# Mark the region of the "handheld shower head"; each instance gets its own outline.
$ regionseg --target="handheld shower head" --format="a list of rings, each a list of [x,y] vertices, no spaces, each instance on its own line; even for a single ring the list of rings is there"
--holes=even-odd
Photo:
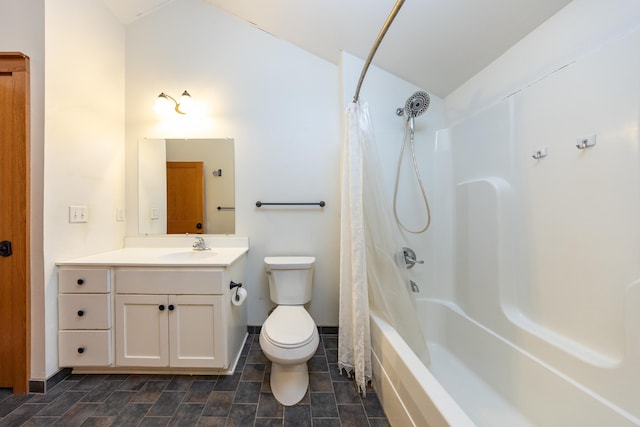
[[[417,91],[407,99],[404,109],[400,107],[396,109],[396,113],[398,116],[402,116],[406,113],[411,135],[413,136],[414,132],[414,118],[424,113],[428,109],[430,102],[430,97],[428,93],[424,91]]]
[[[405,104],[404,110],[409,118],[414,118],[424,113],[428,109],[430,102],[430,97],[428,93],[424,91],[417,91],[408,98]]]

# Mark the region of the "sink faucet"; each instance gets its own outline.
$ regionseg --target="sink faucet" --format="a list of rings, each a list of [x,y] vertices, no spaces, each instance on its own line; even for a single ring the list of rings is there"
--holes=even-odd
[[[195,237],[196,241],[195,241],[192,246],[194,248],[192,249],[197,251],[210,250],[211,248],[206,246],[206,244],[203,238],[201,237]]]

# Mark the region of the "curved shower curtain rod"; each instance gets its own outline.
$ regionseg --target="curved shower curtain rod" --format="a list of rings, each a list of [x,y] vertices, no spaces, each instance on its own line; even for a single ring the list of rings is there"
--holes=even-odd
[[[358,101],[359,97],[359,93],[365,76],[374,56],[386,33],[394,19],[399,11],[405,0],[397,0],[394,6],[384,24],[374,43],[366,60],[362,70],[360,76],[353,99],[354,103]]]

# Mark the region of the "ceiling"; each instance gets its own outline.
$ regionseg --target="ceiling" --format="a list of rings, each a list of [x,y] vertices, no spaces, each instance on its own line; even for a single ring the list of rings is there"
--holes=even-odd
[[[406,0],[380,46],[373,61],[375,65],[443,98],[481,70],[530,32],[567,4],[571,0]],[[333,63],[338,64],[342,49],[365,60],[394,4],[395,0],[201,0],[228,12],[273,35],[296,45]],[[103,0],[121,22],[128,24],[175,0]]]

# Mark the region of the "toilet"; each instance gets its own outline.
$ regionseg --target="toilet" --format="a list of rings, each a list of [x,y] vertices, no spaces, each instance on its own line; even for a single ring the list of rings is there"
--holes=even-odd
[[[311,299],[313,269],[315,261],[315,257],[266,257],[264,261],[266,266],[271,300],[277,305],[262,325],[259,340],[263,353],[272,363],[270,379],[271,390],[277,401],[286,406],[296,405],[304,396],[309,384],[307,362],[315,353],[319,343],[319,335],[315,322],[304,307]]]

